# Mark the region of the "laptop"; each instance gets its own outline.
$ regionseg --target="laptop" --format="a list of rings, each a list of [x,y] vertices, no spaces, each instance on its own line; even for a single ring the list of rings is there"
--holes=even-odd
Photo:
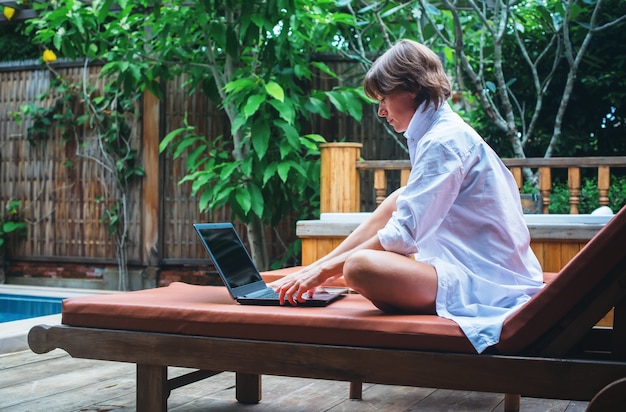
[[[209,254],[219,275],[233,298],[240,304],[253,305],[275,306],[280,305],[277,293],[266,285],[239,236],[232,224],[228,223],[206,223],[193,225],[198,235]],[[311,298],[306,294],[302,295],[307,299],[303,302],[299,302],[297,306],[309,306],[320,307],[325,306],[345,296],[339,291],[327,291],[319,289]],[[291,305],[286,300],[285,306]]]

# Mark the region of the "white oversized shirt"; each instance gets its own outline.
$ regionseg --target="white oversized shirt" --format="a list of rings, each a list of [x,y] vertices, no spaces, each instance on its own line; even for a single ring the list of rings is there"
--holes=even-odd
[[[530,235],[524,220],[517,187],[512,175],[495,153],[478,134],[444,103],[437,111],[432,104],[422,111],[423,104],[415,113],[405,133],[407,140],[412,168],[406,188],[397,199],[397,210],[385,227],[377,233],[383,249],[406,255],[415,254],[416,260],[435,266],[438,278],[436,309],[438,315],[456,321],[479,353],[498,342],[503,322],[541,289],[543,281],[542,270],[530,246]]]

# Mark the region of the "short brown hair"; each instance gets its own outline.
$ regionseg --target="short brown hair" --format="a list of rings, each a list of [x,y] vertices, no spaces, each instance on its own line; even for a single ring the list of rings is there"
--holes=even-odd
[[[388,96],[401,91],[408,91],[416,94],[416,108],[423,102],[433,103],[437,107],[451,96],[451,86],[440,59],[434,52],[427,47],[417,42],[405,39],[400,41],[375,61],[365,76],[363,85],[365,93],[370,97],[376,99],[381,96]]]

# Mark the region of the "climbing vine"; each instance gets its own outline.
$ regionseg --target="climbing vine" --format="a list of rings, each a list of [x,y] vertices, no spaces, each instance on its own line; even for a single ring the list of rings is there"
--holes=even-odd
[[[81,81],[73,82],[63,78],[49,66],[56,78],[49,93],[41,96],[39,102],[23,106],[17,120],[30,119],[30,125],[27,129],[27,139],[34,144],[42,144],[45,140],[54,135],[54,131],[59,131],[66,142],[75,142],[76,156],[88,159],[96,166],[103,169],[108,178],[99,182],[103,186],[101,191],[102,195],[94,200],[104,205],[102,222],[107,225],[108,233],[115,238],[116,257],[119,271],[119,290],[129,290],[129,282],[127,260],[129,210],[128,199],[131,189],[145,173],[138,163],[137,142],[138,138],[137,127],[139,116],[139,94],[121,94],[117,88],[107,85],[99,88],[86,81],[88,67],[84,66],[85,75]],[[49,106],[44,103],[52,95],[57,96]]]

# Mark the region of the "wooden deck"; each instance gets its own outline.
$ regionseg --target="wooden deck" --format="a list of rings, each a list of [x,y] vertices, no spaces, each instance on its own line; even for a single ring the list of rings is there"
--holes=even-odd
[[[259,412],[302,411],[307,412],[330,411],[334,412],[403,411],[503,411],[503,395],[497,394],[364,384],[362,401],[348,400],[348,383],[342,382],[268,376],[263,377],[263,401],[257,405],[242,405],[235,402],[234,373],[223,373],[210,378],[173,391],[168,401],[169,411],[238,411]],[[0,410],[5,412],[12,411],[64,411],[134,411],[135,399],[135,365],[129,364],[79,359],[73,359],[60,349],[47,354],[37,355],[28,350],[0,356]],[[521,411],[534,412],[556,411],[575,412],[584,411],[588,403],[528,398],[521,398]],[[171,377],[187,371],[183,369],[172,369]]]

